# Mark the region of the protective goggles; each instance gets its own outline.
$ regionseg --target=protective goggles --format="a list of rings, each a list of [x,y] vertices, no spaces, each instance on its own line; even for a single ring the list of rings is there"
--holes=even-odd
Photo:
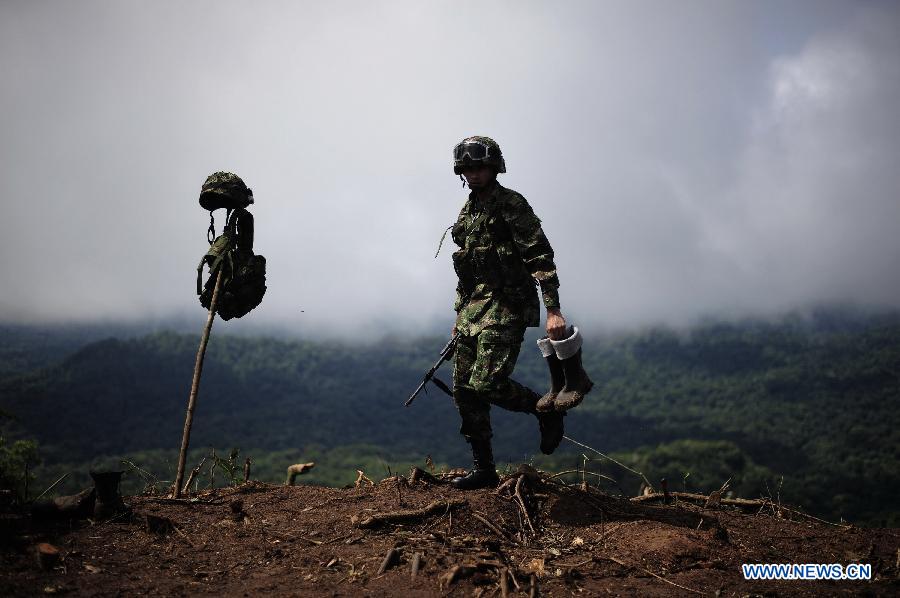
[[[491,153],[489,145],[476,141],[466,141],[458,144],[454,147],[453,156],[455,161],[462,161],[467,157],[473,161],[480,161],[489,157]]]

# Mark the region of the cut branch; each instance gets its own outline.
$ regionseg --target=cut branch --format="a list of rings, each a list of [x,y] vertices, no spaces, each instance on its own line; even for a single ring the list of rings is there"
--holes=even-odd
[[[401,510],[387,513],[354,517],[352,522],[359,528],[371,528],[386,524],[396,524],[417,522],[433,516],[445,513],[451,509],[465,505],[467,501],[463,500],[442,501],[438,500],[431,503],[422,509],[410,510]]]
[[[296,477],[306,473],[316,465],[313,461],[308,463],[290,465],[287,469],[287,478],[285,484],[287,486],[293,486],[295,482]]]
[[[201,461],[196,468],[193,469],[190,474],[182,489],[182,493],[187,494],[191,485],[199,474],[206,460],[206,457],[203,457]]]

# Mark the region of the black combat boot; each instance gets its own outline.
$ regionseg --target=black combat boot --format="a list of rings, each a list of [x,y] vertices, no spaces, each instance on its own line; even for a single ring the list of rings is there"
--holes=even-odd
[[[547,363],[550,374],[550,379],[551,383],[550,390],[539,399],[536,406],[536,410],[540,412],[551,412],[555,410],[555,400],[558,394],[563,388],[565,384],[565,376],[561,362],[557,356],[555,351],[549,338],[545,337],[537,341],[538,346]]]
[[[559,445],[564,435],[564,424],[563,419],[566,413],[554,412],[549,413],[535,413],[538,419],[541,436],[540,450],[545,454],[552,454]]]
[[[499,481],[493,458],[490,439],[483,439],[473,438],[469,440],[472,448],[474,467],[464,476],[458,477],[451,480],[451,484],[455,487],[462,490],[470,490],[496,487]]]
[[[581,403],[585,395],[591,390],[593,383],[583,368],[582,363],[582,349],[579,349],[576,354],[566,360],[560,361],[565,375],[565,386],[559,393],[554,402],[554,406],[557,411],[565,411],[575,407]]]

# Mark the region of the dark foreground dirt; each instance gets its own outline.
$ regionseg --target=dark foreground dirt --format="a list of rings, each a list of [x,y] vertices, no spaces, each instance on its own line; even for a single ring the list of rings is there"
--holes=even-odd
[[[437,596],[598,595],[648,596],[900,595],[900,530],[837,527],[771,508],[749,514],[729,507],[707,508],[684,502],[667,505],[612,498],[596,490],[535,478],[532,471],[515,490],[516,476],[498,491],[460,492],[434,479],[411,482],[401,477],[355,488],[279,487],[253,483],[180,501],[149,497],[128,497],[131,514],[104,521],[34,522],[26,515],[6,513],[0,529],[0,596],[63,594],[82,596],[149,595]],[[873,581],[745,581],[740,563],[872,563]],[[367,520],[377,514],[417,509],[433,505],[430,515],[380,524]],[[60,561],[41,569],[34,552],[40,542],[49,542],[60,550]],[[386,555],[394,547],[397,561],[378,574]],[[415,576],[412,572],[415,560],[421,564]]]

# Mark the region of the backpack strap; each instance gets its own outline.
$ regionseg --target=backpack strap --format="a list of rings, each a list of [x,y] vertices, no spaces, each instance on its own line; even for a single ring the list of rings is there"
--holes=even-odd
[[[229,230],[234,234],[235,245],[238,249],[252,251],[254,238],[254,221],[253,214],[243,208],[238,208],[230,215],[228,224]]]
[[[211,246],[209,251],[204,255],[199,264],[197,269],[198,273],[197,278],[197,293],[199,296],[202,292],[202,283],[203,269],[204,265],[209,264],[210,274],[214,275],[223,264],[227,264],[230,269],[230,277],[234,275],[234,266],[232,252],[234,246],[233,233],[226,229],[224,233],[217,238]]]

